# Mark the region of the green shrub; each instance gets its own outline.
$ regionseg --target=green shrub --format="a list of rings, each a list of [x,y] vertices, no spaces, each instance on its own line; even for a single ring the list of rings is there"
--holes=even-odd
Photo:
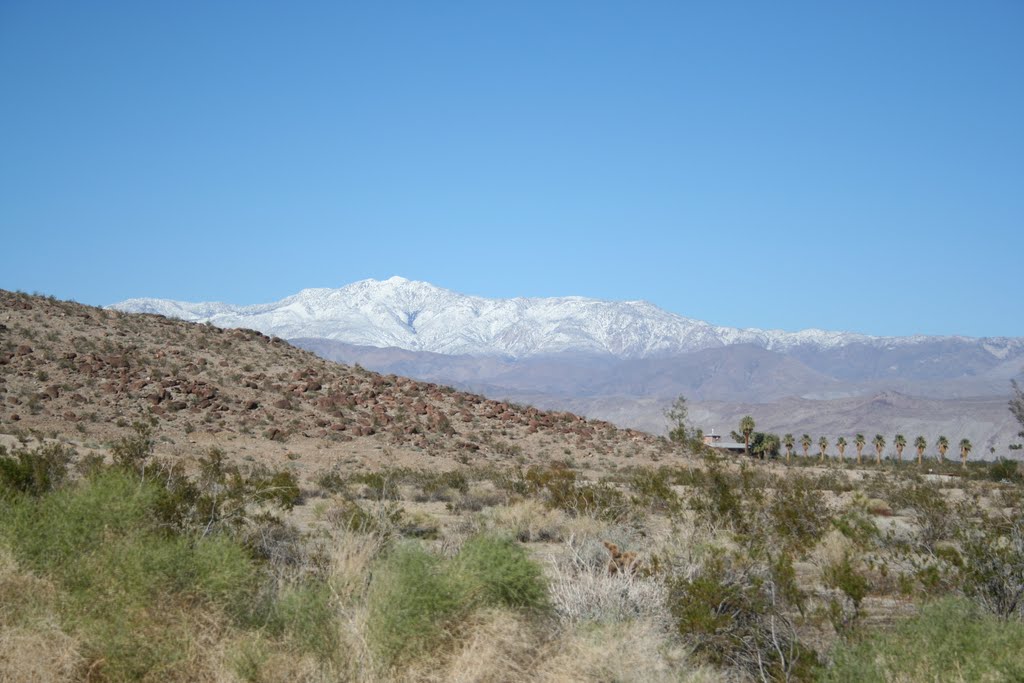
[[[861,605],[868,592],[869,586],[867,578],[855,569],[849,553],[845,553],[839,561],[825,567],[822,576],[823,583],[828,587],[839,590],[852,606],[852,611],[848,611],[837,601],[833,601],[830,607],[830,615],[833,626],[837,632],[846,632],[860,615]]]
[[[463,597],[456,590],[450,577],[445,571],[439,558],[413,545],[402,545],[384,559],[374,574],[369,600],[368,636],[373,647],[383,662],[393,664],[433,646],[443,638],[446,622],[454,618],[462,608]]]
[[[911,484],[897,489],[893,494],[891,501],[897,508],[909,508],[912,512],[914,521],[919,528],[917,536],[919,543],[929,550],[933,550],[938,541],[949,539],[953,534],[953,523],[955,519],[946,496],[935,484],[921,482]]]
[[[854,644],[839,646],[833,654],[834,665],[821,673],[821,679],[828,682],[885,683],[892,681],[1024,681],[1024,624],[1017,622],[1004,622],[980,612],[966,600],[949,598],[925,606],[919,615],[897,625],[894,629]]]
[[[9,456],[4,448],[0,453],[0,494],[17,492],[34,496],[40,496],[56,489],[63,485],[67,479],[69,465],[75,454],[74,450],[57,443],[40,445],[31,451],[24,448],[14,450]]]
[[[607,483],[594,484],[577,482],[576,472],[564,464],[556,463],[544,468],[534,466],[528,469],[524,476],[525,491],[535,495],[543,495],[546,504],[550,507],[562,510],[574,516],[587,516],[616,521],[628,516],[628,506],[622,493]],[[513,490],[520,488],[513,485]]]
[[[423,495],[416,497],[420,500],[441,501],[447,502],[452,500],[454,493],[466,494],[469,489],[469,482],[466,476],[461,472],[455,470],[443,472],[418,472],[414,479],[421,489]]]
[[[749,480],[745,477],[737,477],[725,471],[718,465],[711,463],[705,474],[704,485],[696,491],[696,495],[692,499],[692,506],[699,517],[712,526],[726,525],[742,532],[750,529],[751,519],[744,501],[754,504],[760,503],[762,496],[761,491],[748,488]]]
[[[791,566],[782,558],[770,569],[743,559],[716,552],[693,576],[670,579],[670,608],[680,635],[712,664],[737,667],[756,680],[805,680],[816,663],[815,655],[799,641],[793,624],[786,615],[786,596],[793,593],[795,585]]]
[[[454,575],[464,584],[462,589],[484,603],[517,608],[540,608],[546,605],[546,584],[540,567],[529,558],[524,548],[510,539],[481,535],[466,541],[454,563]]]
[[[375,572],[369,598],[369,617],[367,629],[371,645],[384,663],[394,665],[434,647],[457,629],[461,619],[475,609],[487,606],[497,606],[515,609],[543,609],[547,604],[546,585],[541,570],[514,541],[492,536],[482,535],[468,539],[455,559],[446,560],[411,544],[401,545],[383,559]]]
[[[633,504],[642,508],[673,512],[680,508],[680,499],[671,486],[669,469],[665,468],[655,470],[650,468],[638,468],[630,473],[628,484],[633,495]]]
[[[397,477],[386,471],[382,472],[357,473],[350,478],[350,482],[363,484],[365,488],[363,493],[364,497],[379,500],[400,500]]]
[[[113,469],[39,499],[22,499],[0,507],[0,534],[21,563],[54,581],[64,594],[61,604],[63,621],[80,634],[88,655],[103,662],[102,676],[111,680],[170,677],[170,672],[187,659],[194,633],[190,613],[205,606],[240,616],[250,610],[259,574],[248,554],[230,538],[196,538],[175,534],[160,524],[156,508],[163,492],[152,482],[144,483],[128,470]]]
[[[267,625],[272,634],[284,636],[301,651],[312,654],[322,661],[330,660],[337,655],[337,630],[336,613],[331,604],[331,592],[329,586],[321,582],[309,581],[302,584],[297,584],[286,587],[274,602],[267,620]]]
[[[1024,520],[1019,516],[1007,521],[999,521],[980,515],[971,523],[965,525],[960,534],[961,555],[962,561],[958,562],[965,594],[994,614],[1003,618],[1024,614]]]
[[[254,487],[260,500],[272,502],[285,510],[290,510],[302,502],[302,494],[296,478],[292,472],[285,470],[280,470],[255,481]]]
[[[801,550],[809,547],[818,541],[829,522],[829,512],[822,491],[815,487],[812,480],[804,476],[796,475],[789,479],[781,480],[778,484],[773,498],[768,510],[773,530],[785,544]]]
[[[990,465],[988,473],[988,478],[993,481],[999,482],[1006,481],[1020,483],[1023,478],[1019,470],[1017,460],[1000,459]]]

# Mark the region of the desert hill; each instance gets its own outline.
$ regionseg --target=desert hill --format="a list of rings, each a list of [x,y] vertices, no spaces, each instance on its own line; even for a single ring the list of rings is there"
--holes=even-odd
[[[340,463],[353,467],[395,465],[454,467],[456,463],[566,458],[644,461],[662,455],[665,443],[643,432],[619,429],[605,422],[488,399],[442,386],[329,362],[279,339],[246,329],[225,329],[146,314],[132,314],[0,290],[0,433],[39,432],[97,448],[126,432],[135,420],[155,420],[158,452],[185,457],[214,444],[236,457],[270,463],[286,458],[305,476]]]

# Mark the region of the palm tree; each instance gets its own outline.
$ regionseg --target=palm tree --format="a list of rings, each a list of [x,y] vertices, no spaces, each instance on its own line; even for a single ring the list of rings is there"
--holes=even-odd
[[[854,443],[857,453],[857,463],[859,466],[862,462],[862,451],[866,444],[865,436],[861,433],[857,433],[855,436]]]
[[[848,444],[845,437],[841,436],[836,440],[836,445],[841,461],[845,462],[845,449]]]
[[[819,453],[819,461],[824,461],[825,457],[825,453],[829,445],[829,440],[825,436],[821,436],[818,441]]]
[[[961,451],[962,464],[965,469],[967,466],[967,458],[972,449],[972,445],[969,439],[964,438],[959,442],[959,446]]]
[[[940,455],[940,462],[944,462],[944,457],[949,447],[949,439],[945,436],[941,436],[937,438],[936,446],[938,451]]]
[[[906,438],[901,434],[896,434],[894,440],[894,446],[897,452],[897,456],[898,462],[902,463],[902,453],[907,444]]]
[[[787,456],[786,464],[790,464],[792,454],[794,446],[795,441],[793,436],[790,432],[784,435],[782,442],[783,446],[786,448]]]
[[[917,451],[917,458],[918,464],[920,467],[923,463],[923,453],[927,446],[927,442],[923,436],[920,435],[915,438],[914,446]]]
[[[745,450],[745,454],[749,455],[749,444],[750,438],[753,433],[755,428],[755,424],[754,419],[748,415],[742,418],[739,424],[739,432],[744,436]]]
[[[876,434],[872,442],[873,445],[876,450],[876,463],[880,465],[881,463],[881,456],[886,444],[885,438],[880,434]]]
[[[811,437],[807,434],[803,434],[800,440],[800,444],[802,448],[805,459],[808,457],[808,451],[812,443]]]

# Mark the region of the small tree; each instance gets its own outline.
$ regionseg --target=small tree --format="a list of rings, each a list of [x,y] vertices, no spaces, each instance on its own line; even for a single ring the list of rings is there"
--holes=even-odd
[[[829,445],[829,441],[826,436],[821,436],[818,441],[819,453],[819,461],[824,461],[827,449]]]
[[[793,434],[788,433],[783,436],[782,443],[786,450],[787,454],[787,464],[790,464],[795,442]]]
[[[144,480],[147,463],[153,454],[155,443],[153,435],[153,427],[151,423],[137,421],[132,424],[133,435],[123,437],[111,444],[110,449],[114,463],[119,466],[137,472]]]
[[[668,435],[670,440],[675,443],[682,445],[686,445],[692,440],[694,433],[688,422],[688,410],[687,401],[684,396],[680,395],[665,412],[665,416],[669,423],[669,430]]]
[[[950,445],[949,441],[947,437],[943,435],[939,437],[936,442],[936,446],[939,453],[939,457],[940,463],[944,461],[945,455]]]
[[[747,415],[740,420],[739,427],[739,432],[744,437],[745,449],[745,453],[749,455],[749,450],[750,438],[753,433],[755,428],[755,424],[754,420],[751,416]]]

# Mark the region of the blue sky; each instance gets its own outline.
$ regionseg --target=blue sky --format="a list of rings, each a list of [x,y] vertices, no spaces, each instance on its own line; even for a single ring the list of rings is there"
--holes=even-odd
[[[613,299],[645,299],[680,314],[735,326],[845,329],[877,334],[1024,335],[1024,2],[533,2],[284,3],[188,2],[61,3],[5,1],[0,8],[0,286],[103,305],[134,296],[252,303],[275,300],[304,288],[400,275],[483,296],[582,295]]]

